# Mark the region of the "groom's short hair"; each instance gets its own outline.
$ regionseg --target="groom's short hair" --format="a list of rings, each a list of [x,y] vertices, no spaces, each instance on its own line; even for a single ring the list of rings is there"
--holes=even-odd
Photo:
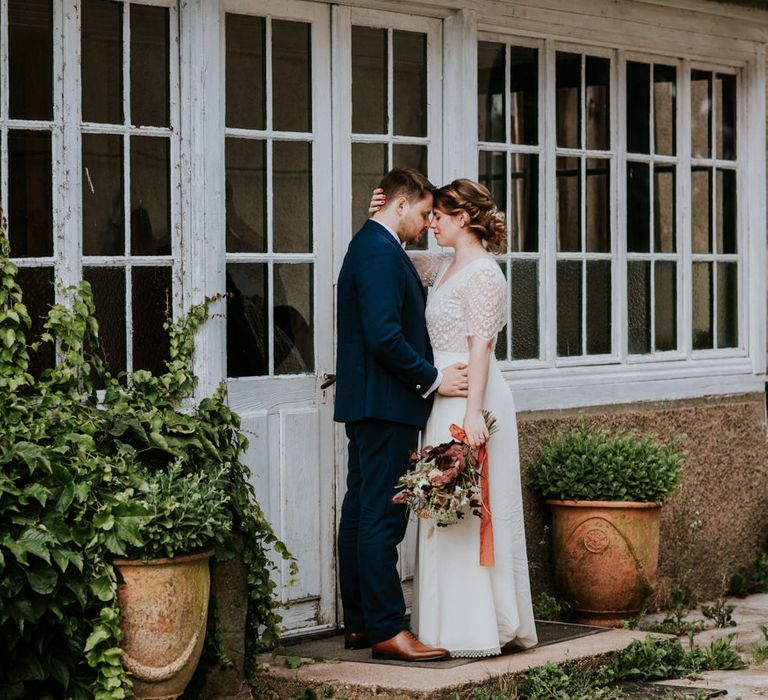
[[[424,175],[414,168],[397,168],[387,172],[377,186],[382,189],[388,203],[394,201],[397,197],[404,196],[411,202],[419,201],[429,194],[433,194],[436,188]]]

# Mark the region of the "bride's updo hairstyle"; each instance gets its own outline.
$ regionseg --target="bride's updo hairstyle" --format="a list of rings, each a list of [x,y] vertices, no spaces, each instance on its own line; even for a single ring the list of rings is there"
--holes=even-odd
[[[469,215],[469,229],[493,251],[498,251],[504,248],[507,231],[505,214],[496,207],[487,188],[481,184],[465,178],[453,180],[450,184],[438,188],[434,194],[434,207],[451,216],[456,215],[463,211]]]

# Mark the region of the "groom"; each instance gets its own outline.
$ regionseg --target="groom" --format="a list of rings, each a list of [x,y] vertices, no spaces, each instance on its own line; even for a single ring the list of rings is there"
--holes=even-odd
[[[345,423],[349,446],[347,490],[342,508],[338,544],[346,648],[372,648],[374,658],[393,658],[411,661],[445,658],[449,652],[422,644],[406,627],[404,619],[405,605],[397,567],[397,547],[405,533],[407,521],[405,506],[392,504],[395,485],[408,466],[410,453],[417,447],[418,433],[430,414],[434,390],[447,396],[467,396],[467,366],[458,364],[440,371],[434,367],[424,318],[426,295],[418,274],[404,250],[405,243],[417,242],[429,227],[434,186],[416,169],[395,169],[386,174],[379,185],[386,197],[386,205],[368,220],[349,245],[338,280],[337,297],[337,385],[334,420]]]

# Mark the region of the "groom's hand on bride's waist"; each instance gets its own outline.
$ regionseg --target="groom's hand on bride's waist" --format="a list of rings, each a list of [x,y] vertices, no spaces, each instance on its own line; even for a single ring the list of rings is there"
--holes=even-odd
[[[456,363],[447,367],[442,370],[442,380],[437,390],[440,395],[454,397],[466,397],[468,394],[468,381],[467,364],[463,363]]]

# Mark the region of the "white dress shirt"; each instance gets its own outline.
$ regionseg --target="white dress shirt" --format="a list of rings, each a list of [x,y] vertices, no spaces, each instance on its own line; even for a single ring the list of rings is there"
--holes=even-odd
[[[432,386],[428,389],[426,393],[422,394],[422,398],[427,398],[438,388],[442,380],[442,372],[437,368],[437,376],[435,381]],[[406,246],[406,242],[402,241],[394,230],[381,221],[373,219],[373,220],[387,230],[395,239],[400,246],[405,250]],[[417,389],[421,387],[417,387]]]

